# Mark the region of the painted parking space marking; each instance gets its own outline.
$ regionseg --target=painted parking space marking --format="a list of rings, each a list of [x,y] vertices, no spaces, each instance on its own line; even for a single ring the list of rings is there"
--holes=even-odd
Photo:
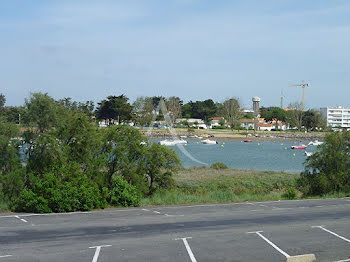
[[[173,215],[165,213],[160,212],[155,210],[152,211],[148,209],[141,209],[144,211],[149,212],[153,212],[153,213],[167,217],[182,217],[185,215]]]
[[[197,261],[188,243],[187,239],[191,239],[193,237],[187,237],[183,238],[178,238],[174,240],[182,240],[186,248],[188,254],[191,260],[191,262],[197,262]]]
[[[110,247],[112,246],[110,245],[101,245],[103,246],[98,246],[88,247],[91,249],[95,249],[95,252],[92,262],[97,262],[98,260],[99,255],[101,250],[101,248]]]
[[[338,234],[327,229],[326,229],[324,225],[320,226],[312,226],[312,228],[319,228],[326,232],[327,232],[349,243],[350,243],[350,240],[340,235],[338,235]]]
[[[255,231],[253,232],[247,232],[247,234],[255,234],[262,238],[265,241],[280,253],[287,258],[288,258],[291,256],[288,254],[276,245],[271,241],[261,234],[262,233],[264,232],[262,231]]]
[[[28,221],[24,219],[19,217],[20,216],[15,215],[14,217],[20,220],[25,223],[29,222]]]
[[[0,258],[3,258],[12,257],[12,255],[1,255]]]
[[[163,214],[167,217],[182,217],[185,215],[175,215]]]
[[[336,262],[346,262],[350,261],[350,259],[344,259],[346,260],[333,261]]]

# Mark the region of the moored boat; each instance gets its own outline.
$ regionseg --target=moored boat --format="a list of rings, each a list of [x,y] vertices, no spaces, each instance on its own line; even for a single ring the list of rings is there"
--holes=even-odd
[[[325,142],[321,142],[317,140],[309,142],[309,144],[307,145],[314,146],[318,146],[323,144]]]
[[[204,139],[206,140],[202,140],[202,143],[207,144],[218,144],[218,142],[214,140]]]
[[[159,141],[159,144],[162,145],[169,146],[173,146],[179,144],[187,144],[187,142],[188,141],[184,140],[180,139],[182,140],[165,140]]]
[[[313,152],[309,152],[305,151],[304,154],[308,157],[313,155]]]
[[[304,150],[308,147],[307,146],[303,144],[301,145],[295,145],[291,146],[291,149],[300,150]]]

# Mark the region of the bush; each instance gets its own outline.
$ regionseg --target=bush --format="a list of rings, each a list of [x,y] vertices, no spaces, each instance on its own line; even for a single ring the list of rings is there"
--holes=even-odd
[[[301,191],[307,195],[324,195],[329,193],[350,192],[350,132],[346,132],[340,133],[336,132],[328,134],[325,138],[325,143],[317,148],[317,151],[311,156],[306,159],[305,164],[305,171],[301,173],[301,177],[298,181],[298,185]]]
[[[297,192],[292,188],[288,188],[286,192],[282,195],[282,197],[287,199],[289,200],[293,200],[297,198]]]
[[[48,205],[48,201],[44,198],[41,196],[39,196],[30,190],[26,189],[20,193],[20,194],[18,198],[17,198],[12,202],[11,209],[17,212],[25,212],[44,213],[48,213],[52,212]]]
[[[110,191],[109,194],[109,203],[116,206],[122,206],[124,207],[135,206],[135,207],[140,205],[140,196],[135,187],[127,183],[124,179],[119,176],[117,176],[113,178],[113,186]]]
[[[215,162],[217,163],[213,163],[210,167],[210,168],[217,169],[228,169],[227,165],[224,165],[226,164],[219,162]]]
[[[12,209],[18,212],[32,212],[36,213],[51,212],[63,212],[84,211],[88,211],[94,208],[104,207],[104,203],[101,199],[101,195],[97,186],[90,180],[83,176],[76,179],[72,179],[69,181],[62,181],[52,173],[45,173],[41,179],[30,173],[30,189],[26,189],[21,192],[18,197],[13,200]]]

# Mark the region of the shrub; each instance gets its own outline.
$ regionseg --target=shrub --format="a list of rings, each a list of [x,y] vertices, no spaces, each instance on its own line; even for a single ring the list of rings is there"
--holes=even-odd
[[[217,163],[213,163],[210,167],[214,169],[228,169],[227,165],[224,165],[226,164],[219,162],[215,162]]]
[[[282,197],[287,199],[289,200],[293,200],[297,198],[297,192],[292,188],[288,188],[286,192],[282,195]]]
[[[98,187],[90,180],[83,176],[76,179],[72,179],[69,181],[61,181],[54,173],[47,173],[43,175],[42,179],[37,177],[33,174],[30,174],[29,182],[30,184],[30,189],[26,189],[21,192],[18,197],[13,200],[12,209],[18,212],[33,212],[37,213],[50,212],[62,212],[87,211],[99,207],[104,207]]]
[[[322,195],[330,193],[348,192],[350,188],[350,132],[337,133],[337,132],[328,134],[325,138],[325,143],[318,147],[317,151],[311,156],[306,159],[305,164],[305,171],[301,173],[301,176],[298,182],[299,187],[302,192],[308,195]]]
[[[17,198],[12,202],[11,209],[17,212],[25,212],[44,213],[48,213],[52,212],[48,205],[48,201],[44,198],[41,196],[39,196],[30,190],[26,189],[20,193],[20,194],[18,198]]]
[[[119,176],[117,176],[113,178],[113,186],[109,192],[109,203],[116,206],[121,206],[125,207],[132,206],[139,206],[140,204],[140,196],[135,187],[129,184],[122,178]]]

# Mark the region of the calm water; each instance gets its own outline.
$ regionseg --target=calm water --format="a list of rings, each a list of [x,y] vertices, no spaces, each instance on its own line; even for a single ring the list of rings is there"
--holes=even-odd
[[[298,143],[286,141],[255,141],[252,143],[245,143],[238,141],[220,141],[218,145],[206,145],[196,141],[189,141],[187,146],[183,146],[191,156],[196,159],[209,165],[216,162],[220,162],[225,163],[228,167],[238,169],[272,170],[277,171],[299,172],[303,170],[303,163],[307,157],[304,154],[304,150],[293,150],[289,148],[293,145],[297,145]],[[177,152],[185,167],[198,166],[204,165],[191,159],[182,152],[178,146],[171,146]],[[307,149],[308,152],[314,152],[317,148],[314,146],[309,146]],[[309,143],[305,141],[304,144]]]

